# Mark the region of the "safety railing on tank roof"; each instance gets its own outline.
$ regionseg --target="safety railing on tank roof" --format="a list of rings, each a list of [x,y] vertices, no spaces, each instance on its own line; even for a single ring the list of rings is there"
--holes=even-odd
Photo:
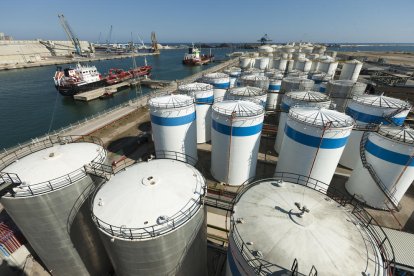
[[[207,190],[205,178],[202,174],[196,174],[200,177],[196,177],[197,185],[202,186],[202,193],[198,196],[196,200],[190,199],[181,210],[169,217],[165,217],[165,221],[159,224],[157,224],[136,228],[121,227],[110,224],[98,218],[93,211],[93,202],[98,192],[106,183],[103,183],[97,187],[92,196],[90,197],[91,201],[90,205],[91,209],[92,218],[98,228],[112,236],[124,239],[135,240],[139,240],[152,238],[171,232],[187,222],[189,220],[196,214],[203,204],[203,200],[206,194],[206,190]],[[182,153],[170,151],[166,151],[162,155],[162,151],[158,151],[157,159],[170,159],[179,161],[185,163],[189,163],[185,160],[195,160],[195,159]],[[140,162],[134,162],[132,165]]]
[[[240,189],[238,195],[234,198],[233,205],[233,209],[244,193],[251,188],[264,182],[273,181],[284,181],[298,184],[310,188],[327,196],[344,207],[352,207],[349,211],[359,222],[359,226],[365,229],[367,234],[373,239],[380,252],[384,266],[387,273],[383,275],[394,275],[395,260],[395,256],[392,244],[383,229],[379,225],[377,221],[365,210],[360,202],[353,197],[343,193],[339,190],[325,183],[311,177],[287,172],[276,172],[273,178],[263,179],[244,186]],[[250,250],[247,243],[243,239],[237,229],[237,224],[232,219],[231,232],[231,236],[246,262],[250,265],[257,275],[269,275],[280,269],[279,265],[271,263],[257,256],[257,252]],[[287,270],[289,268],[282,268]]]
[[[219,113],[227,115],[231,115],[235,114],[236,117],[244,117],[257,116],[262,114],[265,112],[264,108],[261,108],[257,110],[248,110],[232,109],[220,107],[216,105],[213,105],[213,110]],[[243,99],[243,101],[246,101],[255,103],[261,106],[262,107],[263,102],[257,99],[253,99],[252,98],[248,99]],[[214,99],[214,103],[217,103],[230,100],[227,98],[229,97],[220,97]],[[235,100],[233,101],[237,101],[239,100]]]
[[[366,95],[356,95],[351,98],[359,103],[368,104],[372,105],[371,104],[376,101],[374,98],[374,100]],[[384,108],[398,108],[398,110],[402,109],[400,112],[403,110],[407,110],[411,108],[412,107],[410,103],[407,101],[397,99],[401,102],[401,105],[397,104],[394,105],[396,106],[384,106]],[[374,96],[374,97],[379,95],[371,95]]]
[[[324,125],[316,125],[317,126],[323,126],[329,124],[334,127],[349,127],[353,125],[354,124],[354,120],[327,120],[326,122],[316,116],[314,119],[310,119],[309,116],[302,115],[296,112],[292,109],[290,109],[289,112],[289,116],[309,125],[315,125],[316,122],[320,121]]]
[[[71,143],[80,143],[82,142],[93,143],[101,146],[97,152],[97,155],[91,162],[103,163],[106,157],[106,152],[103,146],[103,142],[99,138],[91,136],[80,136],[73,135],[69,136],[50,136],[46,139],[41,140],[35,143],[29,144],[10,152],[0,159],[0,171],[1,171],[11,164],[24,157],[44,149],[50,148],[56,145],[63,145]],[[83,178],[87,175],[83,165],[80,168],[57,178],[42,182],[33,184],[25,184],[24,179],[22,179],[22,184],[17,187],[14,191],[13,197],[24,197],[38,195],[46,193],[63,188]]]
[[[158,97],[174,95],[180,95],[175,93],[175,91],[165,91],[167,92],[156,93],[152,94],[149,98],[148,101],[148,105],[151,106],[159,108],[175,108],[186,107],[190,106],[194,104],[194,99],[192,98],[181,101],[182,102],[171,101],[164,103],[158,102],[154,102],[153,99]]]

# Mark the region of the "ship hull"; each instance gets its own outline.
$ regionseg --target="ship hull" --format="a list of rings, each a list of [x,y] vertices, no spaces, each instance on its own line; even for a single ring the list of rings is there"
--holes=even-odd
[[[76,85],[60,86],[56,86],[57,91],[58,90],[61,95],[66,96],[72,96],[79,93],[88,91],[104,87],[106,86],[106,82],[103,78],[102,80],[82,85]]]

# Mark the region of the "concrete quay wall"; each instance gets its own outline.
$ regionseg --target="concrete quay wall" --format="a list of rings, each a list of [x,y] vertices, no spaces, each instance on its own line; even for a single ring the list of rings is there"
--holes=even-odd
[[[54,56],[59,57],[66,56],[71,53],[75,51],[74,47],[70,41],[43,41],[51,47],[47,47],[38,40],[18,40],[14,41],[0,41],[0,65],[4,65],[9,64],[9,65],[24,64],[38,62],[50,57]],[[89,41],[81,41],[80,43],[82,49],[89,49],[90,45]]]

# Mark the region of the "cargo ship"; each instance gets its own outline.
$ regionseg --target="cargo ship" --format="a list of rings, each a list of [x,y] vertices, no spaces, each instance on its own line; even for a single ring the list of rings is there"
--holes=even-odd
[[[88,91],[103,87],[109,86],[130,79],[137,77],[148,76],[150,75],[152,68],[151,66],[142,66],[126,71],[122,69],[110,69],[108,75],[103,77],[98,71],[95,66],[85,66],[77,63],[75,67],[62,69],[62,67],[58,67],[53,78],[57,90],[64,96],[72,96],[79,93]]]
[[[209,55],[201,54],[201,51],[193,45],[189,48],[188,53],[185,54],[183,60],[183,64],[186,65],[193,65],[191,66],[207,64],[214,61],[214,57],[215,56],[210,53]]]

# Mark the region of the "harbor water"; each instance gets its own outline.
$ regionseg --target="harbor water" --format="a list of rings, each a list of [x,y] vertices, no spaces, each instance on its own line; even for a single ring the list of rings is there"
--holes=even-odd
[[[0,72],[0,123],[2,135],[0,137],[0,149],[10,147],[29,140],[78,121],[138,97],[141,92],[134,88],[119,92],[109,99],[86,102],[76,101],[71,98],[61,96],[54,87],[53,77],[57,66],[46,66],[26,69],[20,69]],[[182,65],[182,59],[187,49],[178,50],[163,50],[159,56],[146,56],[148,64],[153,66],[152,78],[159,80],[172,80],[181,79],[206,69],[217,64],[217,62],[202,66],[195,66],[191,67]],[[118,68],[127,69],[132,68],[132,58],[92,62],[101,74],[107,73],[110,68]],[[230,48],[212,49],[212,52],[218,61],[225,58],[225,54],[231,52]],[[138,66],[144,65],[144,57],[135,57]],[[142,87],[142,93],[148,93],[151,89]],[[64,64],[64,68],[70,65]]]

